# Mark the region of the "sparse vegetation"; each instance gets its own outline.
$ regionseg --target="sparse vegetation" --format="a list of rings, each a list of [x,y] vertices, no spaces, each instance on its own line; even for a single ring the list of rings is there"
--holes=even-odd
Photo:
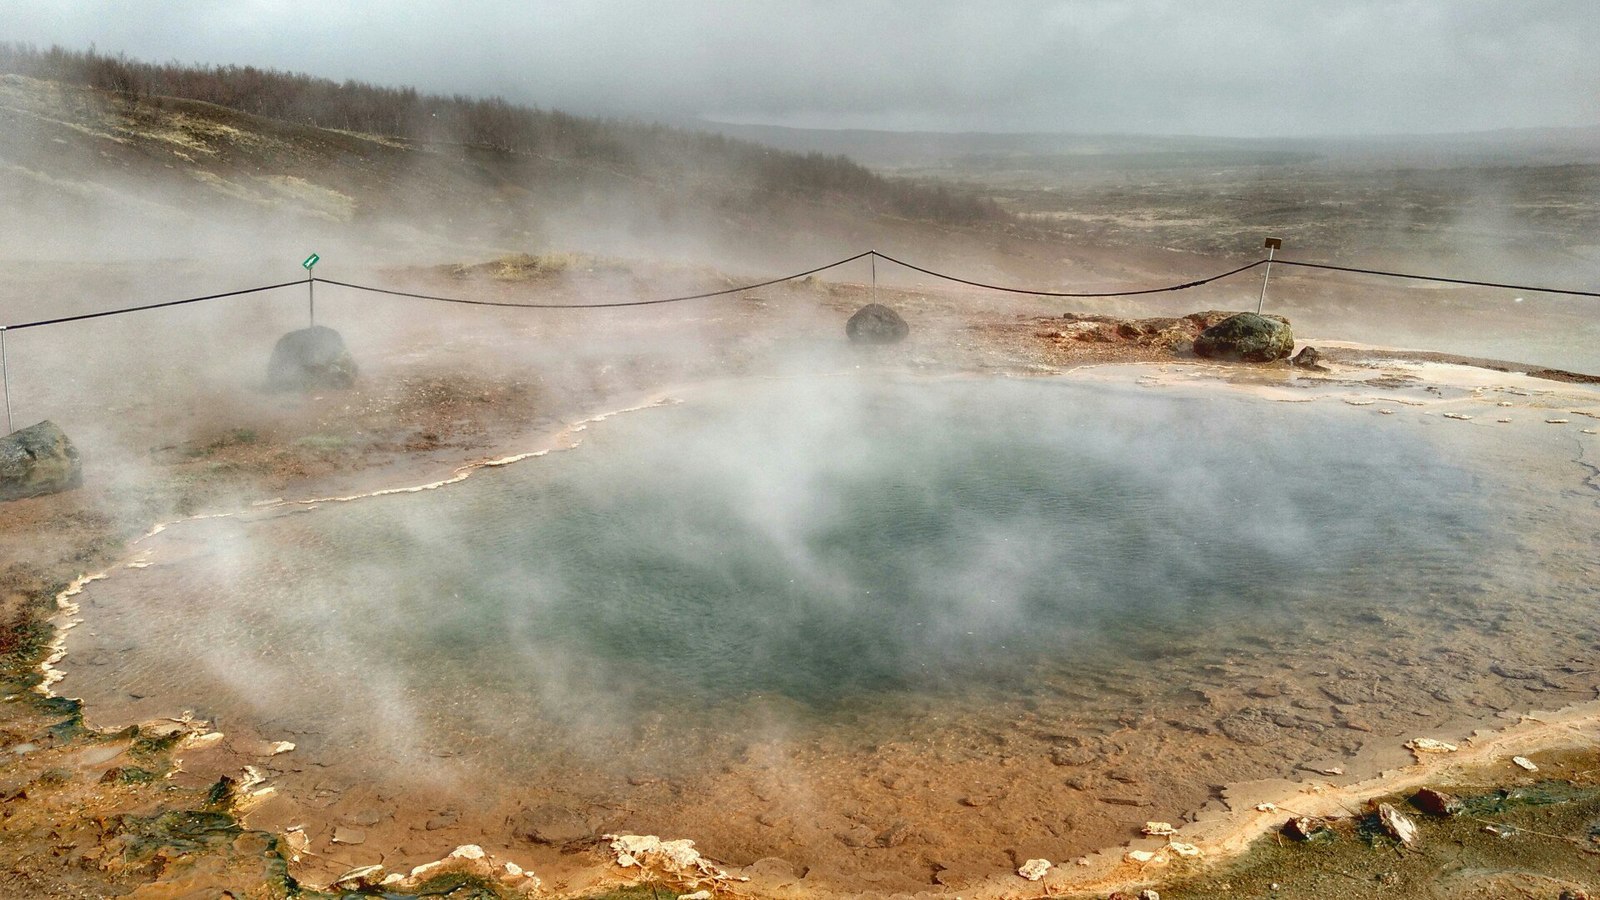
[[[452,277],[461,278],[483,275],[502,281],[524,281],[575,270],[609,270],[622,272],[627,270],[626,264],[616,260],[609,260],[578,253],[555,253],[536,255],[525,253],[515,253],[502,256],[488,262],[474,264],[460,263],[441,266],[440,270]]]
[[[628,174],[662,177],[719,191],[737,188],[757,200],[779,197],[848,197],[880,213],[955,223],[1005,220],[1009,217],[995,202],[977,193],[879,175],[843,156],[786,152],[731,138],[660,125],[579,116],[510,103],[504,99],[424,94],[411,87],[389,87],[351,80],[340,82],[304,74],[250,66],[150,63],[96,52],[0,41],[0,72],[87,86],[113,94],[140,99],[174,98],[205,102],[259,116],[316,127],[369,134],[420,144],[458,144],[506,155],[601,165]]]
[[[305,436],[295,440],[294,445],[314,451],[323,452],[335,452],[348,449],[350,445],[350,440],[344,436],[318,433]]]

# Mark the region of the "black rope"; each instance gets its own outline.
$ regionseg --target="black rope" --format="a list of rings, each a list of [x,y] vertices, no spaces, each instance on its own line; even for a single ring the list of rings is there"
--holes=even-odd
[[[1589,297],[1600,297],[1600,292],[1550,288],[1473,280],[1370,269],[1276,259],[1275,263],[1280,265],[1372,275],[1395,278],[1506,289],[1542,293]]]
[[[0,326],[2,330],[10,331],[85,320],[187,304],[266,291],[308,283],[310,278],[295,281],[178,300],[155,303],[139,306],[113,309],[4,326]]]
[[[476,300],[400,291],[320,278],[314,278],[317,282],[370,292],[402,297],[466,305],[511,308],[548,309],[593,309],[647,306],[715,297],[761,288],[804,277],[849,263],[876,254],[871,250],[801,272],[761,282],[696,294],[647,300],[563,304],[534,303]]]
[[[1180,284],[1144,289],[1096,292],[1063,292],[1028,289],[1005,286],[964,279],[917,266],[872,250],[874,256],[915,271],[948,281],[986,289],[1011,293],[1039,296],[1079,298],[1098,298],[1142,295],[1178,291],[1214,282],[1265,264],[1267,260],[1263,259],[1205,278]]]
[[[270,285],[182,299],[0,326],[0,330],[12,331],[171,307],[319,282],[368,292],[448,303],[489,307],[541,309],[596,309],[646,306],[711,298],[766,287],[818,273],[865,258],[880,259],[946,281],[984,289],[1035,296],[1071,298],[1098,298],[1146,295],[1179,291],[1215,282],[1268,263],[1264,258],[1205,278],[1167,286],[1126,290],[1086,292],[1050,291],[1013,287],[966,279],[925,268],[871,249],[821,266],[764,281],[695,294],[645,300],[598,303],[528,303],[481,300],[408,292],[315,277]],[[1532,286],[1288,260],[1274,259],[1278,265],[1414,280],[1551,294],[1600,298],[1600,292]]]

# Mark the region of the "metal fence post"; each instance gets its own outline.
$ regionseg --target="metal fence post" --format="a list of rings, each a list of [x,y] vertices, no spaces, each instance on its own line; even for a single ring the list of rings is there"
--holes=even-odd
[[[9,374],[5,346],[5,338],[6,326],[0,324],[0,380],[4,386],[4,398],[6,417],[6,434],[10,434],[15,430],[13,425],[10,393],[9,388]]]
[[[315,328],[314,284],[316,280],[314,274],[314,267],[320,260],[320,255],[313,251],[302,263],[302,267],[307,271],[309,327]]]
[[[1267,238],[1264,243],[1264,248],[1268,249],[1269,253],[1256,313],[1260,315],[1262,311],[1272,264],[1276,249],[1282,248],[1282,239],[1274,238]]]

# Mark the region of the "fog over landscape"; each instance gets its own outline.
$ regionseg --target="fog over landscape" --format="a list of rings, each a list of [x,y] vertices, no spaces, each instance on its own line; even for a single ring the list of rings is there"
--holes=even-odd
[[[486,95],[578,113],[678,120],[698,118],[809,127],[899,130],[1182,134],[1252,136],[1453,132],[1527,127],[1599,125],[1600,70],[1591,62],[1600,23],[1589,0],[1531,0],[1519,3],[1359,0],[1332,3],[1255,0],[1037,0],[979,5],[953,0],[815,0],[786,4],[601,0],[597,2],[429,2],[331,4],[284,0],[216,4],[199,0],[64,4],[41,0],[8,0],[7,39],[125,52],[138,58],[293,69],[332,78],[411,84],[425,91]]]

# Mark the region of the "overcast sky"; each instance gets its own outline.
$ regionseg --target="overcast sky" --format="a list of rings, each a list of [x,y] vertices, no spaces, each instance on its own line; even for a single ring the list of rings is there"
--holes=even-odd
[[[575,112],[674,118],[689,116],[805,126],[901,129],[1281,135],[1458,131],[1527,126],[1600,125],[1600,0],[808,0],[606,0],[447,2],[407,0],[129,0],[67,3],[60,0],[0,0],[0,39],[100,49],[156,61],[251,64],[437,91],[489,95]]]

